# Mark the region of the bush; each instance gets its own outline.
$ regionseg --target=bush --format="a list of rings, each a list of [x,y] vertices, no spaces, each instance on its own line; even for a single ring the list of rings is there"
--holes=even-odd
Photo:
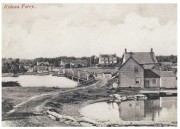
[[[19,87],[22,86],[16,81],[10,81],[6,82],[2,82],[2,87],[17,87],[15,86]]]

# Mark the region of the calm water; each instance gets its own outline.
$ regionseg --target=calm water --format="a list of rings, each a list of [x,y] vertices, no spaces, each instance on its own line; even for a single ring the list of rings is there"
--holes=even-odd
[[[37,87],[41,86],[52,87],[56,87],[54,86],[69,88],[77,86],[77,82],[71,80],[65,77],[58,77],[50,75],[39,76],[31,75],[22,75],[18,77],[2,77],[2,81],[6,81],[4,82],[11,81],[15,81],[19,82],[21,86],[26,87]]]
[[[80,113],[84,116],[101,122],[105,122],[109,121],[111,122],[130,121],[164,121],[168,122],[177,121],[177,97],[162,97],[159,99],[154,100],[136,101],[126,101],[119,104],[115,103],[113,103],[101,102],[88,105],[85,107],[81,109]]]

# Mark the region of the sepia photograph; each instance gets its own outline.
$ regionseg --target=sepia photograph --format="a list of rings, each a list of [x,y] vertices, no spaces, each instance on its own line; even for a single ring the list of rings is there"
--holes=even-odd
[[[2,95],[1,99],[2,107],[2,126],[5,127],[177,127],[178,123],[177,116],[177,59],[177,3],[1,3],[2,17],[2,61],[1,65]]]

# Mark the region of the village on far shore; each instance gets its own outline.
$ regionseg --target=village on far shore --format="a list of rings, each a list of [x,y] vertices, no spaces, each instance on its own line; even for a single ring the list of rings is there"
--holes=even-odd
[[[112,127],[116,126],[120,127],[127,126],[156,126],[160,127],[169,126],[177,126],[177,56],[172,55],[166,56],[157,56],[152,48],[147,52],[133,52],[127,49],[125,49],[121,57],[118,57],[115,53],[111,54],[100,54],[99,57],[95,56],[78,58],[74,57],[41,58],[31,59],[33,60],[23,59],[2,58],[2,121],[5,126],[29,126],[41,126],[45,127],[54,126],[85,126]],[[71,88],[67,86],[69,83],[73,85]],[[163,112],[165,111],[167,116],[165,118]],[[103,105],[96,109],[95,111],[97,105]],[[94,104],[95,107],[89,108]],[[107,109],[109,113],[106,116]],[[19,79],[20,82],[15,81]],[[107,117],[106,121],[103,120]]]
[[[123,57],[119,57],[115,54],[100,54],[99,57],[95,56],[78,58],[72,57],[47,58],[37,58],[33,60],[20,59],[4,58],[2,60],[2,77],[14,76],[15,77],[21,75],[48,75],[52,74],[52,76],[67,76],[73,78],[79,82],[84,80],[88,81],[89,77],[94,79],[103,77],[107,77],[111,78],[116,76],[116,85],[120,87],[125,87],[158,88],[177,88],[177,57],[172,55],[170,56],[156,56],[152,48],[151,48],[149,52],[128,52],[126,48],[122,56]]]

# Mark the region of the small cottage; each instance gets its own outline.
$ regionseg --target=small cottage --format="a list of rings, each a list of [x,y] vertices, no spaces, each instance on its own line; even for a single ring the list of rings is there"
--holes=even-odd
[[[177,78],[175,74],[171,71],[161,71],[161,75],[160,86],[162,88],[177,88]]]

